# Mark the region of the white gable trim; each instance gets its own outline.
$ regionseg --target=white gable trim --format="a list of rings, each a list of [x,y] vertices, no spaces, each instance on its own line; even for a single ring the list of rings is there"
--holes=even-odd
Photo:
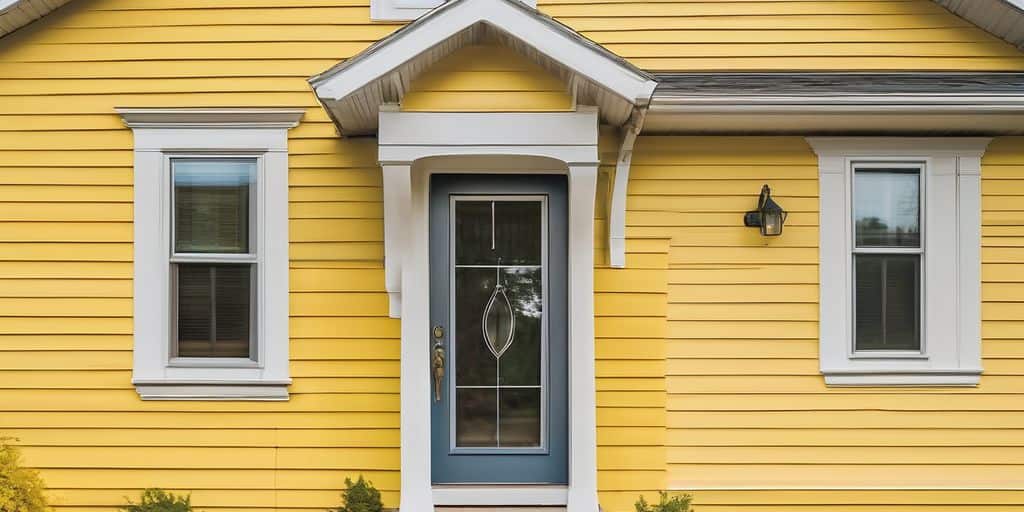
[[[372,46],[360,54],[309,80],[319,99],[345,134],[372,133],[376,128],[378,107],[383,104],[400,101],[415,76],[449,54],[466,45],[489,39],[510,47],[544,66],[564,80],[573,93],[584,103],[602,106],[601,115],[609,124],[620,125],[628,120],[634,108],[648,104],[657,84],[653,77],[567,27],[516,0],[454,0],[441,6]]]
[[[310,80],[319,97],[337,100],[344,98],[386,74],[413,57],[443,42],[478,23],[484,23],[514,36],[551,58],[609,89],[623,98],[635,102],[647,102],[657,83],[649,76],[579,40],[580,36],[566,27],[544,20],[538,12],[525,6],[517,0],[456,0],[443,6],[409,26],[395,37],[384,41],[335,71],[329,71]]]

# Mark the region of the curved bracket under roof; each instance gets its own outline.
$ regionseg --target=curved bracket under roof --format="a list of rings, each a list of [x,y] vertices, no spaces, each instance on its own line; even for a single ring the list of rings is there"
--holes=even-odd
[[[308,80],[344,136],[372,133],[377,129],[379,106],[401,101],[413,78],[441,59],[467,45],[490,41],[512,48],[564,80],[579,103],[599,106],[604,123],[617,126],[629,121],[635,108],[649,103],[657,83],[653,77],[564,25],[516,0],[451,0],[353,57]]]

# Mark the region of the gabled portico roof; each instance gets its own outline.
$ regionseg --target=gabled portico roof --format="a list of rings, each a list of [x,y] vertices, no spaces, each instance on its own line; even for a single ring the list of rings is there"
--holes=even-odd
[[[629,120],[635,108],[648,104],[657,83],[653,77],[566,26],[517,0],[452,0],[378,42],[359,54],[310,79],[317,96],[346,135],[372,133],[376,128],[380,104],[400,102],[414,77],[444,57],[465,46],[482,42],[494,42],[514,49],[564,80],[580,104],[598,105],[603,121],[612,125],[621,125]]]

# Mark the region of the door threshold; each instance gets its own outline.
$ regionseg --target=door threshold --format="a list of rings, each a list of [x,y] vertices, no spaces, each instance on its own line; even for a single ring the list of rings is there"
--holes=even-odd
[[[487,506],[518,507],[564,507],[567,503],[568,489],[567,485],[527,484],[434,484],[432,488],[433,503],[437,506],[451,506],[464,507]]]

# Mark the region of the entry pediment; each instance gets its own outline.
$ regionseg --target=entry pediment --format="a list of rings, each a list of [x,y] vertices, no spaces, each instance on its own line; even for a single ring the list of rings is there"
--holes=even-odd
[[[353,57],[310,79],[315,92],[345,136],[376,132],[380,105],[400,102],[409,90],[413,79],[445,57],[468,45],[497,44],[510,48],[562,79],[578,104],[598,106],[603,122],[617,127],[628,121],[636,108],[648,104],[657,83],[654,78],[566,26],[516,0],[454,0],[439,7]]]

